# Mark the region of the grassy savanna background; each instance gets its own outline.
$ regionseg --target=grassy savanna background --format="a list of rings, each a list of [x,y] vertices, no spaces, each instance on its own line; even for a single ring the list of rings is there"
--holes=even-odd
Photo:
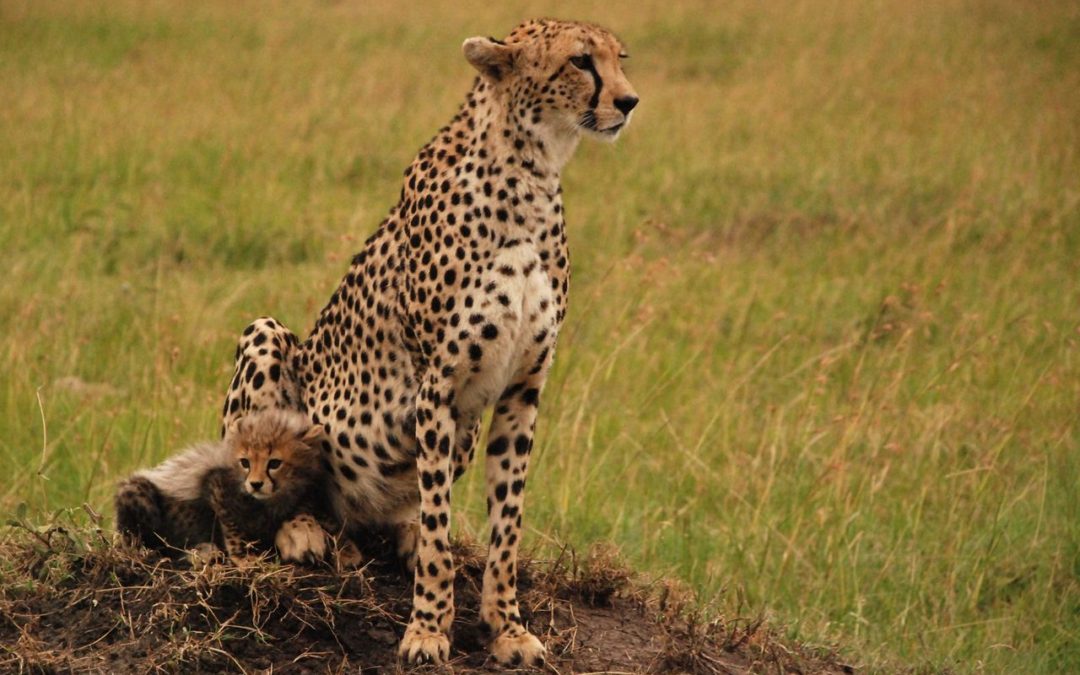
[[[855,664],[890,669],[903,665],[1008,672],[1080,670],[1080,49],[1080,4],[1073,2],[854,2],[440,3],[419,10],[408,3],[0,2],[0,511],[11,512],[23,501],[39,516],[86,502],[107,514],[115,479],[196,440],[214,437],[237,334],[253,317],[270,313],[305,334],[361,243],[397,198],[401,170],[454,111],[474,76],[458,48],[467,35],[503,35],[522,18],[550,14],[595,20],[616,30],[629,45],[628,72],[643,99],[632,126],[615,147],[585,142],[563,177],[575,274],[570,311],[542,412],[528,498],[528,548],[613,540],[639,569],[681,577],[730,616],[763,613],[810,643],[838,643]],[[455,527],[476,534],[483,524],[482,463],[456,488]]]

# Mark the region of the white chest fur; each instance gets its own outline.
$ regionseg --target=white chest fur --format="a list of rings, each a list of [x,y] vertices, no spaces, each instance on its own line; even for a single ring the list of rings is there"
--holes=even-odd
[[[494,403],[505,389],[527,375],[536,365],[542,352],[553,348],[557,333],[556,308],[553,299],[551,279],[542,266],[538,252],[529,241],[524,242],[495,254],[493,263],[484,280],[485,287],[494,287],[490,293],[486,293],[478,308],[498,330],[497,338],[483,341],[483,358],[462,373],[459,382],[459,405],[464,412],[478,413]]]

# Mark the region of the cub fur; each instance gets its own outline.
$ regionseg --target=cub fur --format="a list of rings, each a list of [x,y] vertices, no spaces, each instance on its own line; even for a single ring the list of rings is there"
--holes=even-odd
[[[319,527],[316,519],[333,528],[325,501],[326,469],[319,455],[320,427],[313,427],[302,413],[273,408],[249,414],[230,425],[222,441],[194,445],[153,468],[137,472],[119,485],[115,499],[117,528],[128,542],[164,551],[186,550],[209,542],[225,549],[231,559],[238,561],[251,554],[273,550],[282,522],[305,515],[312,530]]]

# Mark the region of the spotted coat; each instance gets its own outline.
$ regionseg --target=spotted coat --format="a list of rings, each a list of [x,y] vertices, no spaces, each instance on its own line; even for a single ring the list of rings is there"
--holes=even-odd
[[[628,122],[637,98],[622,70],[623,44],[606,29],[582,23],[535,19],[516,27],[506,39],[470,38],[463,45],[464,56],[480,73],[459,112],[420,152],[405,172],[400,200],[358,254],[306,340],[300,342],[280,323],[267,317],[251,324],[240,341],[234,380],[225,403],[223,424],[252,407],[302,407],[324,431],[323,453],[333,477],[331,492],[340,519],[353,525],[392,525],[398,532],[399,552],[415,564],[414,608],[399,650],[409,662],[447,660],[453,605],[454,567],[449,547],[451,484],[472,462],[479,421],[486,408],[494,407],[485,458],[490,543],[479,614],[492,634],[492,652],[499,663],[542,662],[545,648],[525,628],[516,599],[517,563],[525,485],[539,402],[565,313],[570,274],[560,174],[583,134],[612,141]]]

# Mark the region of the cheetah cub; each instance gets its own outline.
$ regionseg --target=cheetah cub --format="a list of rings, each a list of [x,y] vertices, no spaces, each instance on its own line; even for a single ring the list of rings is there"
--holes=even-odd
[[[272,409],[253,413],[233,422],[222,441],[193,445],[157,466],[134,474],[119,485],[115,499],[117,528],[127,542],[161,550],[185,550],[210,544],[223,548],[233,562],[244,564],[252,555],[277,549],[285,561],[299,557],[309,560],[326,554],[326,530],[335,531],[325,493],[327,483],[326,470],[319,455],[320,426],[313,426],[300,412]],[[351,565],[360,561],[351,543],[339,554]],[[281,524],[298,516],[292,527],[281,530]]]

